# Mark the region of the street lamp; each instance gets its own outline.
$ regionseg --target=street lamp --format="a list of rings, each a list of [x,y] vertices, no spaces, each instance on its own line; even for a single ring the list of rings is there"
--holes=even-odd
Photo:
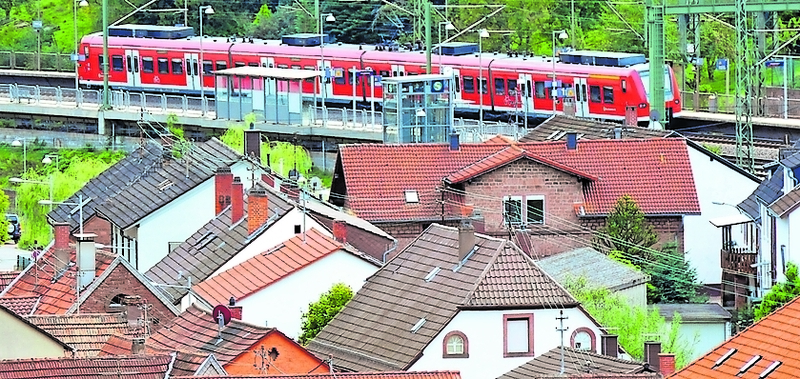
[[[78,203],[64,202],[58,202],[50,200],[40,200],[38,203],[41,205],[50,205],[52,208],[52,205],[68,205],[77,206],[79,210],[79,233],[83,234],[84,221],[83,216],[83,206],[91,200],[91,198],[89,198],[84,201],[83,195],[79,193],[78,196]],[[74,210],[71,212],[70,213],[74,212]]]
[[[478,29],[479,39],[479,78],[478,82],[479,90],[479,126],[482,127],[483,125],[483,115],[484,111],[483,107],[484,89],[483,81],[482,52],[482,38],[489,38],[489,32],[485,29]]]
[[[215,13],[213,8],[210,4],[205,6],[199,6],[199,21],[200,43],[200,74],[199,72],[201,95],[201,106],[203,113],[205,112],[204,81],[204,71],[205,67],[204,63],[203,46],[204,35],[203,34],[203,14],[210,15]]]
[[[55,158],[56,160],[56,167],[57,171],[60,166],[59,164],[59,160],[60,156],[59,155],[51,154],[46,154],[41,162],[48,165],[52,163],[52,159],[50,158]]]
[[[451,22],[447,21],[443,21],[439,23],[438,32],[439,42],[438,46],[439,64],[439,74],[442,74],[442,65],[441,61],[442,57],[442,35],[441,37],[442,26],[444,25],[446,30],[454,30],[455,28],[453,24]]]
[[[553,115],[556,115],[557,96],[556,89],[557,80],[556,77],[556,48],[557,50],[556,41],[556,35],[558,32],[558,38],[563,41],[569,37],[565,30],[559,30],[557,31],[552,31],[553,43],[553,56],[552,60],[553,70],[553,78],[551,86],[551,95],[553,103]]]
[[[27,172],[27,144],[25,139],[15,139],[10,145],[14,147],[18,147],[22,146],[23,148],[23,162],[24,166],[23,173]]]
[[[53,199],[54,187],[54,176],[50,175],[50,181],[48,182],[29,180],[13,177],[9,178],[9,182],[16,183],[18,184],[23,183],[40,184],[49,186],[49,198],[51,203]],[[52,212],[52,203],[50,209]]]
[[[88,7],[89,4],[87,0],[73,0],[74,34],[74,41],[75,51],[74,49],[73,59],[75,63],[75,86],[76,92],[79,88],[79,56],[78,52],[79,48],[78,32],[77,21],[77,9],[79,5],[82,8]]]
[[[320,45],[321,65],[322,77],[321,84],[322,96],[322,104],[323,108],[325,107],[327,87],[326,86],[328,78],[325,66],[324,57],[324,29],[323,16],[325,22],[334,22],[337,20],[331,12],[327,14],[320,14],[319,17]],[[326,115],[323,121],[327,119]],[[325,112],[322,113],[325,115]]]

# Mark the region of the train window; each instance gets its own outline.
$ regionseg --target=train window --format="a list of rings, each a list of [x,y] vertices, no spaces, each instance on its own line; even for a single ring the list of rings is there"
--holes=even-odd
[[[527,98],[530,98],[531,96],[532,86],[532,82],[531,80],[527,80],[527,84],[525,88],[525,93]]]
[[[517,80],[513,79],[509,79],[508,82],[508,95],[513,96],[517,95]]]
[[[545,91],[545,83],[543,82],[536,81],[535,84],[535,92],[536,98],[546,98]]]
[[[203,67],[203,74],[206,75],[210,75],[213,70],[213,65],[211,61],[208,61],[204,60],[202,65]]]
[[[335,68],[333,69],[334,73],[334,83],[337,84],[341,85],[346,84],[347,80],[346,76],[347,72],[341,68]],[[335,75],[339,73],[341,73],[341,75]]]
[[[249,62],[247,65],[247,66],[252,67],[259,67],[259,63],[257,62]]]
[[[281,69],[288,69],[289,67],[288,65],[284,64],[278,64],[277,67]]]
[[[306,70],[314,71],[316,68],[313,66],[304,66],[303,69]]]
[[[409,76],[414,76],[419,74],[416,72],[407,72],[408,77]]]
[[[123,58],[123,57],[119,55],[116,55],[112,56],[112,70],[115,71],[120,71],[118,72],[124,71]]]
[[[459,76],[457,74],[455,77],[455,88],[456,92],[461,92],[461,88]]]
[[[591,102],[598,103],[602,102],[601,101],[600,87],[598,86],[590,86],[590,98]]]
[[[84,54],[86,58],[89,58],[90,54],[89,46],[87,45],[83,47]]]
[[[621,88],[623,93],[626,93],[627,91],[627,83],[625,79],[622,79],[621,82]]]
[[[488,92],[488,87],[487,78],[483,77],[480,79],[481,85],[481,93],[483,94],[487,94]]]
[[[104,55],[100,54],[98,56],[98,67],[100,67],[102,73],[103,69],[103,64],[104,66],[103,57],[103,56]]]
[[[270,63],[268,64],[269,68],[274,68],[274,63]]]
[[[216,61],[216,70],[225,70],[227,67],[227,62],[225,61]]]
[[[614,92],[613,87],[609,86],[604,86],[603,89],[603,99],[604,103],[611,104],[615,103],[614,102]]]
[[[154,69],[153,57],[142,57],[142,71],[146,73],[153,73]]]
[[[132,56],[128,55],[126,57],[126,64],[127,70],[128,72],[132,72],[132,68],[131,57]]]
[[[158,70],[160,74],[169,74],[169,64],[167,59],[165,58],[158,58]]]
[[[475,92],[474,88],[475,84],[474,83],[474,78],[470,76],[464,76],[463,79],[463,88],[465,93],[473,93]]]
[[[187,59],[186,62],[187,72],[191,75],[195,76],[199,74],[197,60],[193,60]]]
[[[262,63],[261,66],[262,67],[266,68],[267,67],[267,63]]]
[[[381,77],[388,77],[390,76],[390,72],[386,70],[382,70],[380,71],[379,72]]]
[[[494,82],[495,90],[495,94],[498,95],[505,95],[505,80],[501,78],[495,78]]]
[[[237,67],[243,67],[247,65],[243,62],[235,62],[234,66]]]
[[[176,75],[182,75],[183,73],[183,69],[182,60],[180,59],[172,59],[171,61],[172,69],[172,73]]]
[[[295,70],[300,70],[301,68],[301,66],[299,65],[292,65],[291,68]]]
[[[398,75],[398,72],[397,71],[393,71],[393,72],[392,76],[395,77],[399,76]]]

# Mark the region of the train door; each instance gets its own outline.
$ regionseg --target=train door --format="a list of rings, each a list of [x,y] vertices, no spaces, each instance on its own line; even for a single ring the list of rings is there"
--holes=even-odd
[[[139,64],[140,60],[138,51],[134,50],[126,50],[125,53],[126,59],[125,63],[127,67],[126,66],[127,75],[127,79],[126,83],[130,86],[137,87],[141,86],[141,74]]]
[[[198,54],[187,53],[184,55],[185,61],[185,72],[187,87],[188,90],[193,90],[200,91],[200,81],[198,64],[199,60]]]
[[[577,117],[589,117],[588,89],[587,82],[587,78],[575,78],[574,80],[575,90],[574,88],[575,96],[575,113]]]
[[[322,74],[321,81],[321,85],[320,94],[324,99],[333,97],[333,79],[334,73],[329,60],[317,60],[317,67],[321,67]]]
[[[519,90],[521,91],[520,96],[522,112],[527,115],[534,111],[534,105],[532,93],[534,84],[531,74],[519,74],[518,82]]]
[[[393,65],[391,66],[392,70],[392,75],[393,77],[404,76],[405,74],[405,70],[404,65]]]
[[[260,59],[261,67],[270,68],[275,68],[275,62],[273,57],[261,57]],[[275,90],[275,86],[274,79],[267,79],[264,85],[266,86],[265,90],[265,94],[268,95],[274,94]]]
[[[443,74],[448,75],[453,74],[454,84],[454,88],[451,88],[451,92],[455,103],[457,108],[461,103],[461,95],[460,70],[455,68],[445,66],[443,69]]]

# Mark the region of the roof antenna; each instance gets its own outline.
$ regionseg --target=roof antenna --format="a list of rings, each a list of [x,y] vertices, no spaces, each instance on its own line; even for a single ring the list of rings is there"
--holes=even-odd
[[[556,330],[560,332],[561,338],[561,342],[560,349],[561,353],[560,364],[560,374],[563,375],[565,370],[564,355],[564,332],[570,328],[568,327],[564,327],[564,320],[569,318],[563,315],[563,310],[560,310],[560,316],[555,318],[560,322],[560,327],[556,327]]]
[[[223,341],[222,340],[221,332],[223,328],[225,325],[225,318],[221,311],[217,316],[218,322],[218,339],[217,344],[218,344]],[[563,332],[562,334],[562,346],[563,344]]]

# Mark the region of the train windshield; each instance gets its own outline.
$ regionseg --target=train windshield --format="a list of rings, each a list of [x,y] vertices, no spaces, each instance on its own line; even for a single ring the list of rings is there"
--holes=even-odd
[[[673,89],[672,86],[672,82],[669,69],[665,67],[664,75],[665,97],[665,101],[669,101],[674,99]],[[643,82],[644,87],[649,101],[649,93],[650,89],[649,84],[649,70],[646,69],[638,72]]]

